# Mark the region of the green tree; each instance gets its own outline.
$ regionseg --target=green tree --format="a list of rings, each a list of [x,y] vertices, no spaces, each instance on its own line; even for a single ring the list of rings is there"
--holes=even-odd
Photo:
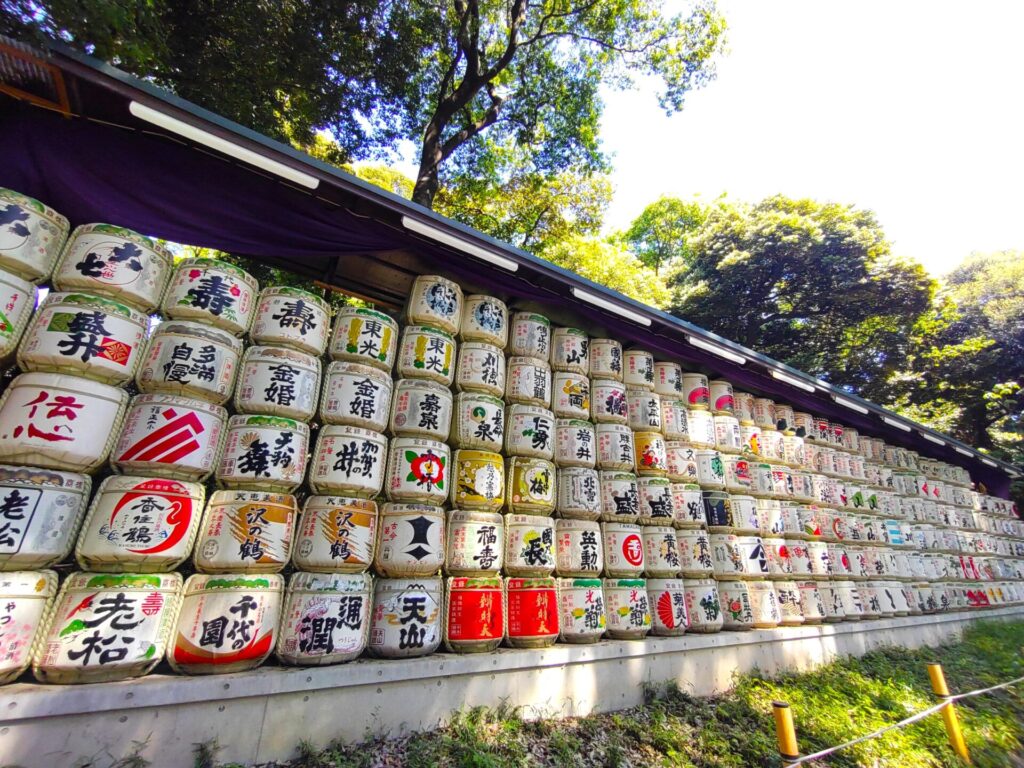
[[[671,296],[665,284],[652,269],[645,265],[631,253],[615,243],[593,237],[573,236],[554,245],[545,253],[545,258],[562,267],[600,284],[618,291],[630,297],[654,307],[664,307]]]
[[[707,207],[697,201],[687,201],[671,197],[662,197],[646,207],[622,236],[633,252],[646,264],[660,274],[663,268],[675,262],[684,260],[688,254],[687,237],[704,223],[707,217]]]

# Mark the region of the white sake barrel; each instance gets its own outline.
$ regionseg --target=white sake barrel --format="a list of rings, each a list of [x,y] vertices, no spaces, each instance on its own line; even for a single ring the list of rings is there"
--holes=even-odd
[[[474,653],[495,651],[503,640],[505,631],[504,601],[504,586],[502,578],[495,575],[475,575],[477,576],[448,578],[445,592],[443,633],[445,646],[449,651]]]
[[[407,326],[402,333],[398,353],[397,373],[400,377],[433,380],[447,388],[453,384],[456,354],[456,345],[453,337],[444,331],[430,326]]]
[[[793,412],[793,421],[791,427],[795,435],[804,438],[812,437],[815,431],[815,419],[811,414],[804,412]]]
[[[671,481],[666,477],[640,476],[638,480],[638,521],[645,525],[673,525],[674,519],[674,500]]]
[[[0,188],[0,218],[4,223],[0,228],[0,267],[34,283],[42,282],[49,277],[68,236],[70,226],[67,219],[48,206],[37,200],[10,189]]]
[[[403,438],[393,438],[388,454],[388,464],[384,490],[390,501],[441,505],[447,500],[449,493],[451,462],[450,450],[447,445],[439,441],[421,438]]]
[[[873,580],[858,585],[864,611],[863,616],[867,618],[894,617],[894,608],[890,606],[886,609],[886,601],[884,597],[884,589],[883,582]]]
[[[821,580],[816,582],[818,587],[822,602],[823,612],[823,621],[829,623],[835,623],[843,621],[845,617],[842,598],[839,592],[838,586],[838,582]]]
[[[646,580],[634,578],[605,578],[603,582],[603,589],[606,601],[606,613],[608,621],[608,636],[613,639],[637,640],[645,637],[651,629],[652,620]]]
[[[219,327],[237,336],[247,333],[254,317],[259,286],[256,280],[245,271],[231,264],[211,259],[186,259],[177,264],[162,303],[162,312],[166,318],[178,320],[195,320]]]
[[[750,578],[764,578],[769,572],[767,556],[763,543],[759,536],[739,536],[737,541],[743,560],[743,577]]]
[[[623,353],[621,343],[613,339],[596,339],[590,339],[589,354],[590,361],[589,368],[591,380],[604,379],[622,382],[623,378]]]
[[[277,574],[244,575],[240,574],[209,575],[195,574],[186,581],[173,639],[167,650],[167,661],[175,671],[189,675],[239,672],[257,667],[267,659],[276,645],[283,600],[284,578]]]
[[[716,437],[714,421],[710,412],[689,408],[687,416],[689,435],[689,442],[697,448],[714,449],[716,445]]]
[[[633,388],[654,391],[654,362],[653,355],[647,351],[634,349],[623,352],[623,380],[628,389]]]
[[[664,398],[672,400],[683,399],[682,370],[679,364],[671,362],[655,362],[654,367],[654,385],[655,391]]]
[[[381,575],[391,577],[412,577],[431,576],[437,573],[445,562],[445,515],[440,507],[416,503],[387,503],[382,506],[374,559],[374,570]]]
[[[556,470],[553,463],[542,459],[512,457],[506,461],[506,505],[508,510],[514,513],[534,515],[550,515],[555,507],[555,498]]]
[[[556,557],[554,541],[555,533],[555,522],[551,517],[530,515],[512,514],[505,516],[505,535],[504,568],[506,574],[513,576],[546,576],[554,571],[556,564]]]
[[[194,565],[199,572],[207,573],[279,573],[290,560],[298,510],[295,497],[289,494],[280,494],[255,491],[217,491],[211,495],[204,513],[193,555]]]
[[[622,383],[611,379],[594,379],[591,383],[591,419],[597,423],[613,423],[625,425],[627,421],[628,406],[625,387]]]
[[[596,468],[597,439],[594,425],[587,421],[578,419],[556,418],[555,425],[555,450],[554,461],[557,467],[573,467]]]
[[[801,607],[801,600],[800,591],[795,582],[791,581],[774,581],[773,586],[780,615],[780,625],[785,626],[799,626],[805,623]]]
[[[601,500],[601,509],[600,520],[608,522],[636,522],[639,515],[639,493],[637,476],[631,473],[612,471],[599,472]]]
[[[775,428],[781,432],[788,432],[794,430],[794,410],[790,405],[783,403],[776,403],[774,410],[776,423]]]
[[[716,581],[709,578],[688,578],[683,581],[687,613],[689,621],[688,632],[703,634],[719,632],[723,627],[724,620],[720,598]]]
[[[505,388],[506,360],[503,352],[499,347],[481,342],[465,342],[458,347],[455,381],[455,386],[461,392],[478,392],[499,398],[503,396]]]
[[[129,396],[122,389],[73,376],[42,373],[26,373],[16,377],[0,397],[0,462],[76,472],[91,473],[105,462],[118,435]]]
[[[166,477],[185,481],[200,482],[208,478],[219,462],[227,429],[227,418],[224,408],[203,401],[169,395],[137,395],[132,401],[111,458],[111,464],[115,472],[138,475]]]
[[[219,405],[225,405],[232,395],[239,368],[243,345],[241,340],[222,330],[199,322],[169,321],[158,325],[147,347],[136,380],[137,385],[143,393],[156,393],[195,398]]]
[[[861,619],[865,614],[864,605],[857,585],[852,581],[837,581],[833,583],[833,587],[839,599],[845,621],[856,621]]]
[[[307,497],[298,525],[293,550],[294,566],[306,571],[323,572],[358,573],[367,570],[372,563],[378,524],[378,512],[376,503],[370,500],[351,497],[316,495]]]
[[[451,505],[458,509],[497,512],[504,506],[505,481],[504,476],[504,462],[500,453],[467,449],[459,449],[454,452],[450,498]]]
[[[456,396],[454,410],[454,424],[452,432],[452,443],[459,448],[499,452],[502,448],[504,433],[504,424],[505,410],[503,401],[497,398],[476,392],[463,392]]]
[[[644,558],[644,572],[646,576],[654,578],[674,578],[678,576],[681,570],[681,565],[679,545],[675,529],[667,526],[646,525],[641,528],[645,551]]]
[[[100,296],[72,293],[50,293],[43,302],[28,328],[17,352],[18,365],[24,371],[70,373],[114,385],[124,384],[134,376],[142,357],[149,320],[144,314],[125,305]]]
[[[408,378],[398,380],[395,385],[390,412],[390,431],[397,437],[416,437],[436,440],[442,442],[446,442],[450,434],[453,407],[453,397],[450,390],[438,382],[420,379]]]
[[[704,514],[703,503],[700,486],[695,483],[672,483],[671,488],[673,499],[673,521],[676,528],[706,528],[706,519]]]
[[[557,580],[559,607],[560,641],[573,644],[597,643],[606,630],[606,621],[602,582],[600,578],[562,578]]]
[[[0,578],[0,600],[3,607],[4,624],[0,637],[0,684],[14,681],[27,669],[44,638],[51,617],[54,598],[57,593],[57,574],[50,570],[6,572]]]
[[[750,581],[748,585],[753,618],[753,624],[755,628],[763,629],[777,627],[781,622],[782,618],[774,585],[767,581]]]
[[[776,429],[775,407],[775,403],[772,399],[766,398],[755,398],[753,405],[753,419],[756,424],[764,429]]]
[[[688,410],[683,400],[661,397],[661,416],[662,432],[667,440],[689,440]]]
[[[367,574],[325,574],[305,572],[295,572],[290,577],[280,621],[280,630],[275,651],[279,660],[287,664],[317,666],[345,662],[357,658],[366,647],[369,631],[372,596],[372,578]]]
[[[854,565],[847,550],[844,546],[832,543],[828,543],[827,548],[832,577],[838,579],[846,579],[855,578]]]
[[[59,291],[83,291],[107,296],[129,305],[146,314],[152,314],[157,310],[171,275],[173,256],[169,249],[148,237],[132,230],[107,224],[85,224],[75,228],[63,250],[53,275],[53,285]]]
[[[597,449],[597,467],[603,470],[610,470],[633,471],[635,467],[635,461],[633,437],[632,431],[623,424],[600,423],[596,425]]]
[[[797,587],[799,592],[800,610],[804,624],[820,624],[826,619],[826,610],[818,581],[797,581]]]
[[[550,356],[551,338],[551,328],[549,319],[539,314],[528,312],[517,312],[512,316],[510,337],[508,343],[508,351],[511,356],[527,357],[539,359],[547,364]]]
[[[725,454],[722,458],[725,477],[725,490],[736,493],[750,493],[753,489],[753,478],[750,463],[746,458],[740,456]]]
[[[702,374],[689,372],[684,372],[681,377],[682,383],[683,397],[690,409],[707,411],[710,407],[710,391],[708,378]]]
[[[690,444],[684,441],[674,441],[668,440],[666,444],[667,473],[669,478],[676,482],[696,483],[699,477],[698,468],[697,450]]]
[[[462,342],[480,341],[502,348],[506,347],[508,336],[509,316],[506,304],[493,296],[475,294],[464,297],[464,305],[459,332]]]
[[[718,585],[723,612],[724,624],[724,629],[731,631],[743,631],[753,629],[755,618],[748,581],[720,581]]]
[[[540,648],[549,646],[555,642],[559,633],[559,611],[556,579],[549,577],[536,577],[528,578],[517,577],[505,579],[506,601],[506,638],[509,645],[514,648]]]
[[[644,570],[644,549],[641,526],[635,524],[618,522],[605,522],[601,524],[605,571],[606,576],[623,577],[640,576]]]
[[[512,404],[506,408],[505,453],[511,456],[529,457],[550,460],[554,458],[554,427],[555,419],[553,413],[545,408],[530,405]]]
[[[762,537],[783,535],[786,531],[785,520],[783,516],[782,503],[778,500],[762,498],[757,498],[754,503],[757,511],[758,529]]]
[[[557,496],[556,509],[561,517],[592,521],[599,519],[601,511],[600,481],[598,472],[592,469],[579,467],[569,467],[557,470],[556,477]]]
[[[677,531],[677,541],[680,553],[680,571],[685,578],[700,578],[711,577],[713,573],[713,564],[709,534],[705,529],[685,529]]]
[[[667,457],[667,447],[663,436],[657,432],[645,432],[633,431],[634,452],[636,459],[636,467],[638,474],[643,475],[666,477],[668,472]]]
[[[308,480],[310,486],[314,493],[325,494],[335,493],[370,498],[379,495],[383,486],[386,468],[388,442],[384,435],[375,431],[344,425],[321,427],[312,457]]]
[[[416,278],[413,282],[406,307],[406,319],[409,324],[420,325],[431,325],[441,329],[452,335],[458,333],[463,309],[463,294],[460,286],[455,282],[436,275],[423,275]]]
[[[811,554],[808,548],[806,541],[800,539],[787,537],[785,540],[785,547],[789,557],[793,575],[799,578],[804,578],[812,576],[819,575],[811,558]]]
[[[374,656],[385,658],[405,658],[427,655],[434,652],[442,641],[442,618],[443,604],[441,578],[413,579],[377,579],[374,586],[374,601],[368,650]]]
[[[723,457],[717,450],[705,450],[697,450],[698,474],[698,482],[704,488],[725,488],[725,477]]]
[[[760,535],[760,523],[758,513],[757,500],[751,496],[739,494],[730,494],[730,504],[732,523],[736,531],[746,533],[750,535]]]
[[[674,578],[648,578],[647,583],[648,602],[652,619],[652,634],[660,636],[679,636],[684,634],[689,624],[685,595],[685,586],[682,579]]]
[[[24,333],[35,308],[37,291],[35,286],[15,274],[0,270],[0,361],[5,361],[13,355]]]
[[[793,573],[793,568],[788,548],[784,539],[779,537],[763,537],[762,541],[769,568],[769,578],[784,578],[791,577]]]
[[[199,527],[206,495],[202,485],[158,478],[130,476],[111,476],[101,483],[91,504],[75,548],[75,558],[84,570],[102,572],[168,572],[176,569],[191,553]]]
[[[723,379],[716,379],[709,382],[711,410],[717,414],[726,414],[733,417],[735,409],[732,384],[728,381]]]
[[[508,403],[538,406],[544,408],[549,408],[551,400],[552,372],[545,360],[539,358],[521,357],[512,357],[508,359],[507,369],[505,399]]]
[[[819,540],[812,539],[805,542],[808,556],[810,563],[811,575],[823,577],[827,576],[831,576],[834,572],[827,542]]]
[[[458,576],[477,576],[483,574],[500,575],[503,563],[504,541],[504,522],[501,514],[474,510],[453,510],[448,515],[445,564],[445,569],[448,574]]]
[[[147,674],[161,660],[177,615],[181,599],[182,579],[178,573],[150,574],[73,573],[64,583],[54,603],[54,610],[44,640],[37,648],[33,662],[33,673],[41,683],[80,683],[113,681]]]
[[[320,403],[319,417],[323,423],[334,425],[349,425],[382,433],[387,426],[390,410],[393,385],[391,377],[378,368],[351,362],[335,361],[327,366],[322,397]]]
[[[728,415],[718,415],[713,416],[715,432],[715,444],[718,450],[727,453],[740,453],[744,447],[739,424],[735,417]]]
[[[317,410],[321,369],[320,358],[293,349],[265,346],[254,346],[247,349],[243,357],[234,396],[235,409],[240,413],[278,416],[308,422]]]
[[[573,373],[586,378],[589,374],[589,340],[585,332],[577,328],[559,327],[554,329],[552,336],[550,363],[553,370]]]
[[[626,390],[627,410],[627,422],[631,430],[638,431],[658,432],[662,430],[661,414],[661,404],[660,397],[652,391],[630,387]]]
[[[254,321],[249,335],[253,344],[288,347],[316,357],[322,356],[326,349],[330,332],[330,307],[323,299],[305,290],[288,286],[265,287],[259,294]]]
[[[369,308],[352,306],[344,306],[337,311],[334,329],[329,346],[329,352],[331,359],[369,365],[390,373],[395,363],[399,332],[398,325],[394,319],[383,313]]]
[[[591,395],[589,379],[585,375],[581,375],[574,372],[555,371],[552,376],[552,410],[557,418],[586,420],[590,418],[591,408]]]
[[[229,419],[224,450],[216,475],[217,482],[221,487],[235,489],[254,489],[292,493],[303,481],[309,456],[309,427],[301,421],[274,416],[237,415]]]
[[[734,414],[741,424],[741,425],[758,426],[755,421],[754,410],[754,403],[755,399],[753,395],[747,392],[733,391],[734,405]]]
[[[782,441],[783,463],[791,467],[800,467],[804,465],[804,438],[787,433],[783,435]]]
[[[586,577],[597,577],[604,568],[600,526],[596,521],[559,519],[555,521],[556,572],[561,576]]]
[[[793,488],[792,473],[790,469],[782,465],[772,465],[773,497],[781,499],[788,499],[793,497]],[[829,501],[823,503],[835,503],[836,496],[835,483],[828,484],[826,480],[826,486],[829,490],[826,496]]]
[[[0,571],[11,571],[45,568],[61,561],[70,553],[85,513],[91,487],[91,480],[87,475],[36,468],[0,465]]]

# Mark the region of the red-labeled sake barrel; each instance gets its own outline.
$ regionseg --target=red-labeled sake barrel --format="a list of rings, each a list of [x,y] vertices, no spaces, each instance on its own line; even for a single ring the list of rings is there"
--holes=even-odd
[[[587,421],[576,419],[557,418],[555,424],[555,452],[554,461],[557,467],[573,467],[596,468],[596,446],[597,440],[594,425]]]
[[[536,406],[517,404],[511,404],[506,408],[505,455],[539,458],[551,461],[554,455],[554,415],[550,410]]]
[[[307,422],[312,418],[317,408],[321,370],[320,359],[306,353],[286,348],[266,346],[253,346],[246,350],[242,360],[234,395],[235,408],[239,413],[277,416]]]
[[[116,472],[147,476],[151,475],[200,483],[209,477],[219,462],[227,426],[226,412],[222,407],[198,400],[170,395],[154,394],[137,396],[133,399],[115,448],[111,456],[111,465]]]
[[[549,576],[555,569],[556,559],[554,540],[554,519],[545,516],[510,514],[505,516],[504,570],[506,574],[516,576]]]
[[[723,454],[722,458],[725,477],[725,489],[734,493],[750,493],[753,489],[753,475],[748,459],[742,456]]]
[[[372,578],[367,574],[327,574],[304,572],[296,572],[290,577],[280,622],[280,631],[275,650],[277,658],[287,664],[317,666],[346,662],[357,658],[367,645],[372,597]]]
[[[0,684],[11,682],[19,677],[28,668],[45,634],[52,610],[53,601],[57,591],[57,574],[50,570],[6,572],[0,576],[0,602],[3,606],[2,613],[4,623],[0,632]]]
[[[683,580],[675,578],[647,578],[647,591],[652,621],[651,634],[659,636],[679,636],[684,635],[689,624],[685,596],[685,586]]]
[[[477,392],[463,392],[455,397],[454,414],[454,423],[452,428],[451,441],[457,448],[499,452],[503,447],[505,411],[504,403],[501,399]]]
[[[603,569],[603,552],[600,526],[596,521],[559,519],[555,523],[556,570],[559,576],[589,577],[597,577]]]
[[[689,372],[683,372],[682,377],[683,398],[689,408],[697,410],[708,410],[710,406],[710,391],[708,378],[702,374]]]
[[[445,571],[450,575],[462,576],[495,575],[500,574],[503,563],[504,541],[504,520],[501,514],[481,511],[453,510],[448,515],[446,543]]]
[[[508,359],[506,380],[505,399],[509,403],[535,406],[549,409],[551,400],[552,372],[545,359],[517,356]]]
[[[623,352],[623,380],[626,387],[654,391],[654,362],[653,355],[648,351],[636,349],[630,349]]]
[[[552,398],[551,407],[557,418],[585,420],[590,419],[591,407],[590,399],[591,395],[589,379],[584,375],[573,372],[561,371],[555,371],[552,375]]]
[[[34,310],[37,292],[35,286],[15,274],[0,269],[0,360],[7,360],[14,352],[22,338]]]
[[[684,589],[687,612],[689,623],[688,630],[692,633],[706,634],[720,632],[723,627],[723,613],[717,585],[714,579],[706,578],[689,579],[684,579]]]
[[[732,416],[735,410],[732,383],[723,379],[716,379],[709,382],[711,410],[717,414],[726,414]]]
[[[147,674],[161,659],[179,611],[183,582],[179,574],[127,574],[73,573],[66,579],[55,601],[53,614],[43,641],[37,648],[33,662],[33,673],[39,682],[64,684],[113,681]]]
[[[91,473],[105,462],[119,434],[129,395],[122,389],[73,376],[42,373],[27,373],[15,377],[0,398],[0,462],[75,472]]]
[[[724,629],[730,631],[744,631],[753,629],[755,619],[748,581],[720,581],[718,585],[723,611]]]
[[[37,200],[10,189],[0,188],[0,249],[0,267],[34,283],[46,280],[53,271],[54,265],[68,236],[69,222],[64,216]]]
[[[111,476],[101,483],[91,504],[75,549],[76,560],[84,570],[102,572],[168,572],[176,569],[190,555],[197,534],[205,500],[205,489],[199,484],[166,479],[131,476]]]
[[[609,522],[635,522],[639,515],[639,493],[637,476],[631,473],[610,471],[599,472],[601,499],[601,510],[600,519]]]
[[[4,531],[0,539],[0,572],[44,568],[64,560],[72,549],[87,507],[92,481],[87,475],[36,468],[0,465],[0,530]]]
[[[550,577],[535,577],[531,578],[513,577],[505,580],[506,598],[507,643],[514,648],[537,648],[546,647],[554,643],[558,637],[560,631],[558,598],[556,580]]]
[[[438,577],[413,579],[376,579],[374,586],[374,601],[368,650],[372,655],[383,658],[407,658],[427,655],[436,651],[442,640],[442,616],[443,612],[442,579]]]
[[[600,423],[596,425],[597,449],[597,467],[603,470],[633,471],[635,467],[635,459],[632,429],[623,424],[611,423]]]
[[[570,372],[586,378],[589,374],[589,340],[585,332],[577,328],[560,327],[553,329],[550,362],[552,370]]]
[[[60,291],[82,291],[104,295],[134,307],[143,313],[152,314],[157,310],[171,275],[173,256],[169,249],[150,238],[132,230],[107,224],[86,224],[77,227],[71,234],[53,274],[53,284]]]
[[[601,524],[605,571],[606,576],[619,577],[639,577],[644,571],[644,550],[641,526],[629,523],[607,522]]]
[[[677,577],[681,569],[679,546],[675,529],[668,526],[652,526],[648,525],[642,527],[642,536],[645,551],[644,558],[645,567],[644,572],[647,577],[668,578]]]
[[[565,643],[582,644],[598,642],[604,633],[606,626],[602,581],[597,578],[562,578],[557,580],[559,599],[560,640]]]
[[[321,428],[313,454],[308,479],[311,489],[318,494],[340,494],[370,498],[377,496],[383,487],[387,457],[388,439],[379,432],[346,425],[329,425]]]
[[[549,515],[554,511],[555,501],[556,469],[552,462],[534,458],[512,457],[506,461],[506,505],[508,510],[514,513],[533,515]]]
[[[674,501],[671,481],[666,477],[640,476],[638,480],[638,505],[639,509],[638,520],[642,525],[672,525],[674,518]]]
[[[463,294],[460,286],[455,282],[436,275],[421,275],[413,281],[406,307],[406,318],[410,324],[435,326],[453,335],[458,333],[462,314]]]
[[[242,341],[225,331],[199,322],[169,321],[158,325],[149,343],[135,382],[142,392],[167,394],[196,398],[219,405],[226,404],[232,394],[239,368],[239,361],[243,346]]]
[[[256,280],[244,270],[221,261],[210,259],[187,259],[178,263],[162,303],[163,314],[169,319],[195,320],[217,326],[239,337],[247,332],[253,320],[259,286]]]
[[[627,403],[627,421],[629,428],[635,431],[660,432],[662,428],[660,396],[652,391],[629,387],[626,395]]]
[[[461,392],[478,392],[499,398],[503,396],[505,388],[506,362],[504,353],[499,347],[481,342],[466,342],[459,345],[455,373],[455,386]]]
[[[578,467],[570,467],[557,470],[556,476],[557,496],[556,509],[560,517],[564,518],[595,521],[599,518],[601,511],[600,480],[597,470]]]
[[[217,491],[211,495],[204,514],[194,552],[193,559],[196,569],[205,573],[276,573],[281,571],[290,559],[298,510],[295,497],[291,495],[251,491]]]
[[[306,499],[298,525],[293,550],[293,564],[303,571],[331,573],[362,573],[372,565],[378,525],[378,510],[375,501],[362,498],[314,494]]]
[[[221,487],[236,489],[256,489],[291,493],[302,483],[308,459],[309,427],[302,422],[275,416],[237,415],[229,419],[225,446],[216,476]]]
[[[283,600],[284,578],[277,574],[248,575],[238,574],[195,574],[186,581],[173,639],[167,650],[167,661],[176,672],[188,674],[214,674],[244,671],[260,666],[274,650],[280,628],[280,617]]]
[[[547,363],[550,355],[551,329],[549,319],[539,314],[528,312],[517,312],[512,316],[510,337],[508,343],[508,352],[512,356],[528,357],[538,359]]]
[[[646,579],[615,578],[607,578],[602,581],[606,604],[606,612],[608,624],[608,636],[613,639],[638,640],[644,638],[651,629],[652,621]]]
[[[436,575],[445,562],[445,515],[440,507],[417,503],[387,503],[382,506],[376,547],[374,555],[374,568],[377,573],[385,576],[406,578]]]
[[[455,450],[452,467],[452,478],[450,501],[454,508],[498,512],[504,505],[505,482],[504,477],[504,461],[499,453],[466,449]]]
[[[459,332],[461,340],[466,342],[479,341],[494,345],[502,349],[507,345],[509,318],[508,309],[504,302],[492,296],[473,294],[464,297],[462,317]]]
[[[323,299],[305,290],[288,286],[265,287],[259,294],[255,316],[250,335],[253,344],[289,347],[309,355],[319,357],[325,353],[330,329],[330,307]]]
[[[709,535],[706,530],[697,528],[681,530],[677,532],[677,541],[680,552],[680,571],[685,578],[702,578],[711,577],[713,573],[713,565]]]
[[[589,371],[592,380],[607,379],[621,382],[623,378],[623,353],[621,343],[613,339],[600,339],[596,338],[590,340],[588,355],[590,360]]]
[[[420,503],[440,505],[448,499],[451,470],[451,458],[448,446],[440,441],[421,438],[403,438],[392,439],[390,447],[385,489],[389,501]]]
[[[143,348],[149,322],[146,315],[123,304],[98,296],[74,293],[51,293],[46,297],[27,330],[17,353],[18,364],[21,370],[58,373],[70,373],[109,384],[120,385],[132,380],[143,356]]]
[[[461,576],[448,579],[445,595],[444,622],[444,642],[447,649],[453,652],[487,652],[495,650],[503,641],[505,630],[504,599],[503,580],[498,576]]]
[[[363,307],[347,306],[338,309],[333,333],[329,346],[329,353],[332,359],[374,366],[389,373],[395,364],[399,332],[398,325],[393,318],[379,311]]]
[[[408,378],[396,381],[391,407],[390,426],[392,434],[397,437],[432,439],[443,442],[447,441],[450,433],[453,410],[453,396],[448,388],[434,381]]]
[[[653,476],[666,477],[668,469],[667,462],[667,450],[664,438],[659,432],[633,432],[633,438],[637,472],[641,476]]]
[[[654,367],[654,380],[655,392],[665,398],[672,400],[683,399],[682,372],[681,366],[676,363],[668,362],[655,362]]]

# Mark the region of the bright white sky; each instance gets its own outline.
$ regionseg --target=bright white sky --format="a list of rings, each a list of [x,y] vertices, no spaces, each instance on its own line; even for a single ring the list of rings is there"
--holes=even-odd
[[[754,201],[775,193],[849,203],[875,211],[897,253],[917,258],[936,276],[947,272],[972,251],[990,251],[1024,247],[1024,2],[887,0],[771,0],[719,0],[729,24],[729,54],[720,61],[717,81],[691,96],[683,112],[668,119],[659,108],[649,87],[607,94],[602,134],[605,150],[613,153],[615,197],[606,220],[609,229],[623,228],[659,195],[713,199],[723,192],[736,199]]]

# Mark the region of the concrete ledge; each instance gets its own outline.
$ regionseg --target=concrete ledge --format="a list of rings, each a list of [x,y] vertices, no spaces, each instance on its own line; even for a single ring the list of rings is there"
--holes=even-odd
[[[158,768],[192,765],[191,745],[216,738],[223,748],[218,759],[246,763],[290,758],[301,739],[321,745],[338,737],[346,740],[434,728],[460,707],[506,703],[524,708],[525,716],[574,716],[629,707],[642,702],[642,685],[672,679],[694,695],[704,696],[727,689],[735,673],[757,668],[767,672],[810,669],[845,655],[860,655],[876,647],[936,645],[959,637],[965,625],[974,620],[1024,618],[1024,607],[802,627],[628,641],[607,641],[591,646],[558,645],[539,650],[505,650],[483,655],[438,654],[418,659],[386,661],[368,660],[324,668],[266,667],[249,672],[203,677],[156,675],[123,682],[74,686],[15,684],[0,689],[0,764],[59,768],[106,764],[131,752],[134,743],[145,744],[140,753]]]

